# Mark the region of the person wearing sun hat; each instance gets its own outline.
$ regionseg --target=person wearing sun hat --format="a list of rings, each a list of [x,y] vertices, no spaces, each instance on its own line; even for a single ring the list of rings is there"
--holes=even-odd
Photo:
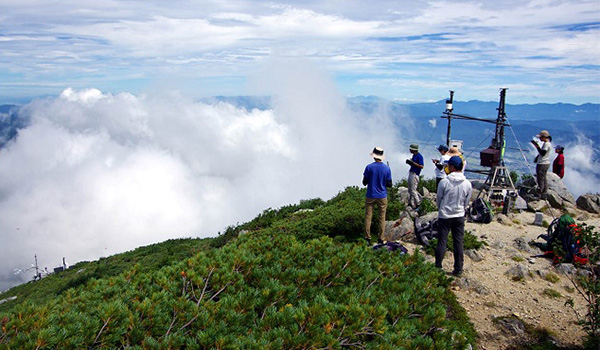
[[[549,132],[546,130],[542,130],[537,136],[542,143],[541,147],[536,140],[532,140],[531,142],[534,146],[538,152],[538,154],[535,159],[536,165],[536,178],[538,186],[540,198],[545,200],[547,196],[547,177],[546,179],[547,172],[550,166],[550,152],[552,148],[550,136]]]
[[[440,159],[431,159],[436,168],[434,170],[436,178],[436,189],[442,179],[446,177],[446,172],[445,174],[444,168],[448,161],[450,157],[448,154],[448,147],[445,145],[439,145],[437,149],[441,155]]]
[[[458,276],[462,275],[464,262],[463,251],[463,245],[465,217],[472,193],[472,185],[461,171],[463,167],[463,160],[458,156],[452,156],[448,161],[448,166],[449,172],[448,176],[441,180],[439,184],[436,196],[436,204],[439,209],[438,214],[438,221],[437,246],[435,249],[435,266],[441,269],[446,249],[449,232],[452,233],[453,242],[454,264],[453,275]]]
[[[419,148],[418,144],[412,144],[409,146],[409,150],[412,155],[412,159],[407,159],[406,162],[410,167],[408,179],[408,187],[409,197],[408,204],[411,208],[416,209],[420,205],[421,201],[421,196],[417,190],[419,180],[419,176],[424,166],[423,156],[419,152]]]
[[[564,177],[564,170],[565,166],[564,161],[564,147],[557,145],[555,148],[555,152],[557,153],[557,157],[555,159],[553,163],[553,173],[557,174],[561,179]]]
[[[387,205],[387,188],[392,186],[391,168],[382,161],[385,159],[383,147],[375,147],[370,155],[374,158],[374,162],[367,165],[364,171],[362,183],[367,186],[367,190],[365,202],[365,233],[364,237],[366,241],[370,243],[371,239],[371,225],[373,210],[376,204],[379,210],[379,227],[378,242],[382,242],[385,230],[385,220]]]

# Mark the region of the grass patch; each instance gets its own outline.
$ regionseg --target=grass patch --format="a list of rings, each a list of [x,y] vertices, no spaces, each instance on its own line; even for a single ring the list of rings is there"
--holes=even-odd
[[[519,256],[513,256],[511,259],[516,262],[522,262],[526,260],[523,257]]]
[[[544,278],[544,280],[545,280],[552,283],[556,283],[560,281],[560,277],[556,274],[552,272],[548,272]]]
[[[493,301],[487,301],[482,304],[485,306],[491,308],[496,308],[497,306],[497,304]]]
[[[550,288],[546,288],[542,293],[542,295],[552,298],[560,298],[563,296],[559,292],[555,290]]]

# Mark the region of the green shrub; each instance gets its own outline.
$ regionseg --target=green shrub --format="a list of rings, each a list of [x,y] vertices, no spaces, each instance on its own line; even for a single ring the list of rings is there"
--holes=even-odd
[[[587,334],[586,349],[596,349],[600,348],[600,268],[598,267],[600,263],[600,233],[595,230],[597,229],[584,223],[580,225],[579,238],[583,246],[586,246],[589,253],[587,255],[588,260],[587,267],[592,274],[586,275],[582,275],[578,277],[575,285],[587,304],[587,313],[585,319],[580,322]]]
[[[469,230],[465,230],[463,241],[463,250],[474,249],[480,249],[484,244],[485,246],[485,241],[479,240],[477,236],[473,235]],[[437,244],[437,239],[433,238],[435,239],[430,240],[430,244],[425,248],[426,253],[430,255],[435,255],[434,251]],[[447,244],[447,251],[453,251],[452,233],[449,233]]]
[[[433,212],[438,210],[437,205],[427,198],[423,198],[419,206],[418,212],[420,217],[428,213]]]
[[[265,232],[242,236],[219,249],[202,252],[190,259],[152,272],[141,272],[135,269],[117,277],[90,281],[85,287],[69,290],[61,297],[41,306],[26,303],[18,306],[13,312],[1,314],[0,348],[45,349],[76,348],[229,349],[296,349],[315,348],[415,349],[432,348],[463,349],[476,342],[473,325],[464,321],[464,315],[448,287],[449,280],[417,253],[403,256],[385,251],[374,251],[353,243],[339,244],[327,237],[303,242],[283,232]]]

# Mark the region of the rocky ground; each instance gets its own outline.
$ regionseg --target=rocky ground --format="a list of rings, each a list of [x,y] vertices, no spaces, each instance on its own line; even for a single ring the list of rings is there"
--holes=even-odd
[[[542,239],[535,239],[541,234],[546,233],[546,228],[534,225],[535,213],[525,211],[506,215],[501,214],[494,217],[494,221],[488,224],[466,223],[466,229],[487,243],[485,247],[476,251],[466,252],[464,274],[453,282],[452,289],[471,319],[480,337],[479,348],[489,350],[512,349],[518,342],[529,341],[525,325],[549,331],[557,343],[564,346],[581,345],[585,334],[581,327],[575,323],[586,314],[586,303],[575,287],[569,276],[569,272],[576,271],[571,264],[555,267],[550,259],[531,257],[541,253],[537,248],[529,246],[528,242]],[[600,228],[600,215],[580,212],[575,221]],[[453,257],[451,252],[447,252],[443,267],[447,271],[452,271]],[[561,213],[554,209],[554,213],[546,212],[543,219],[551,223],[553,214],[559,217]],[[419,245],[405,242],[409,249],[423,249]],[[564,304],[573,299],[574,307]],[[433,256],[427,257],[433,262]]]

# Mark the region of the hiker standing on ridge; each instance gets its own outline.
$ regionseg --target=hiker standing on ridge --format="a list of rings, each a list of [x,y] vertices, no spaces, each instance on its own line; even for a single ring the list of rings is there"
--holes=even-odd
[[[550,140],[550,133],[546,130],[542,130],[538,136],[538,137],[542,143],[541,147],[536,141],[537,140],[532,140],[531,142],[537,150],[538,154],[535,159],[536,164],[536,177],[539,190],[540,199],[545,200],[547,196],[547,180],[546,175],[548,170],[550,166],[550,151],[552,148]]]
[[[472,193],[472,185],[461,171],[463,167],[463,162],[461,158],[457,156],[453,156],[448,161],[448,165],[449,173],[447,177],[440,181],[438,188],[436,202],[438,209],[438,221],[437,246],[435,249],[435,266],[441,269],[446,249],[449,231],[451,231],[453,240],[454,268],[452,274],[459,277],[463,271],[464,256],[463,255],[463,244],[465,220],[465,214],[467,210]]]
[[[565,166],[564,161],[564,147],[557,145],[555,148],[555,152],[557,153],[557,157],[555,159],[553,163],[553,173],[557,174],[561,179],[564,177],[564,170]]]
[[[431,159],[434,164],[436,168],[435,167],[436,183],[436,192],[440,181],[447,176],[444,170],[445,164],[449,159],[450,157],[451,156],[447,155],[448,151],[448,147],[445,145],[440,145],[437,149],[440,153],[442,158],[438,159]]]
[[[385,230],[385,220],[387,205],[387,188],[392,186],[391,168],[382,162],[385,158],[383,148],[379,147],[375,147],[370,155],[374,158],[374,162],[366,166],[363,174],[363,178],[362,182],[367,188],[365,203],[365,240],[370,244],[371,238],[370,232],[373,209],[376,204],[379,209],[379,227],[380,231],[378,235],[378,242],[382,243]]]
[[[421,195],[418,193],[417,188],[419,180],[419,176],[424,166],[423,156],[418,152],[418,144],[412,144],[409,146],[409,150],[412,155],[412,158],[406,160],[406,163],[410,165],[410,167],[408,179],[409,205],[412,209],[416,209],[420,205],[421,201]]]

